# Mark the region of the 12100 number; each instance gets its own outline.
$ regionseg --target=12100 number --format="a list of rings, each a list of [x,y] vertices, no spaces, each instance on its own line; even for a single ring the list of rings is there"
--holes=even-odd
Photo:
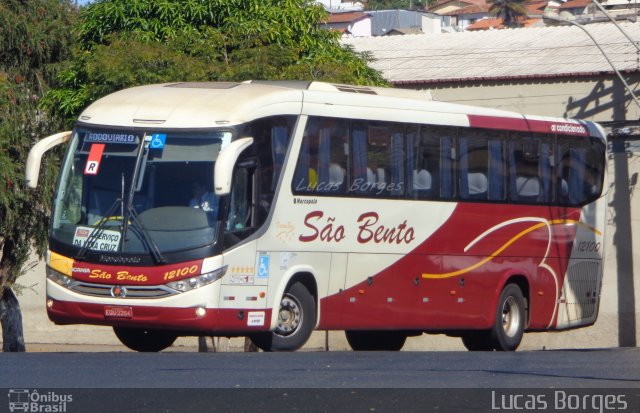
[[[170,271],[164,273],[164,280],[169,280],[173,279],[177,277],[180,277],[196,273],[198,269],[198,265],[194,265],[190,267],[185,267],[178,269]]]
[[[577,251],[582,252],[599,252],[599,251],[601,247],[601,243],[599,242],[587,241],[583,241],[578,243],[577,247]]]

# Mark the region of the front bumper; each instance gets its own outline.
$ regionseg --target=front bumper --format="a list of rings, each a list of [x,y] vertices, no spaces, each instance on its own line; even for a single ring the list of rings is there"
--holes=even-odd
[[[142,306],[128,305],[109,305],[92,303],[56,300],[49,297],[47,301],[47,311],[49,319],[57,324],[87,324],[126,327],[155,328],[189,332],[190,334],[203,333],[233,333],[245,335],[255,331],[268,331],[271,318],[271,309],[214,309],[199,307],[189,307],[185,308],[175,307]]]

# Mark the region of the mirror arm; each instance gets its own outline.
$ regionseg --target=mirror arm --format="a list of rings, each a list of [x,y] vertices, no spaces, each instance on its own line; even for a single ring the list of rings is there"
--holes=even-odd
[[[231,142],[226,148],[222,150],[215,164],[214,177],[215,194],[219,196],[230,194],[233,169],[237,160],[242,152],[253,143],[254,139],[251,137],[245,137]]]
[[[35,189],[37,187],[42,158],[45,152],[63,143],[65,143],[71,138],[71,131],[65,131],[52,135],[37,142],[31,149],[28,155],[25,174],[27,187]]]

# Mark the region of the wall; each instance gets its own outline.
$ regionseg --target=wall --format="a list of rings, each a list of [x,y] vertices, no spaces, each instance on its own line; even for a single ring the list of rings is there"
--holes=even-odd
[[[616,76],[591,76],[587,77],[505,80],[492,80],[473,82],[397,85],[396,87],[424,90],[429,90],[435,100],[481,106],[514,111],[527,114],[585,119],[600,122],[638,121],[640,114],[638,107],[629,96],[622,82]],[[640,75],[635,74],[627,77],[626,81],[634,91],[640,86]]]
[[[429,15],[421,15],[421,28],[423,33],[428,34],[437,34],[441,33],[441,28],[442,22],[441,24],[442,19],[441,16]]]
[[[366,18],[357,21],[352,24],[349,28],[349,30],[354,37],[370,37],[372,33],[371,26],[371,18]]]

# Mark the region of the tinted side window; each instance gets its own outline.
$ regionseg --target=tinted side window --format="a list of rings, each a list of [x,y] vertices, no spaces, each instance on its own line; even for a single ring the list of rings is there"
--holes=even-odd
[[[331,194],[345,194],[347,186],[347,170],[349,162],[348,131],[348,121],[339,119],[323,118],[310,118],[307,122],[294,176],[293,189],[294,193],[303,193],[316,194],[320,193]]]
[[[484,200],[501,201],[506,199],[505,184],[506,180],[505,165],[505,153],[506,133],[499,131],[467,129],[461,129],[459,139],[459,193],[461,199],[472,200]]]
[[[364,121],[356,121],[351,124],[351,146],[353,150],[352,176],[350,182],[349,191],[355,194],[375,196],[403,196],[405,189],[405,169],[406,161],[404,133],[404,124]]]
[[[436,199],[441,198],[450,199],[456,194],[453,185],[455,158],[454,144],[457,133],[456,128],[425,125],[408,128],[407,138],[408,158],[408,195],[414,199]]]
[[[570,205],[579,205],[595,199],[601,194],[604,174],[604,146],[594,138],[564,138],[558,141],[558,165],[559,171],[558,184],[558,194],[560,203]]]
[[[555,201],[554,181],[555,171],[555,166],[553,152],[553,137],[549,135],[534,136],[517,133],[512,133],[509,145],[509,198],[512,202],[535,203],[550,203]]]

